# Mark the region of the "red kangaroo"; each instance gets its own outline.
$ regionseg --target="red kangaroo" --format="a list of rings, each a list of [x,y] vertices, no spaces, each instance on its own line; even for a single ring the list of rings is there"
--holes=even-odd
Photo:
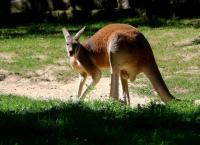
[[[79,38],[86,28],[84,27],[73,37],[71,36],[66,28],[62,28],[66,43],[66,47],[70,60],[71,66],[79,72],[81,77],[78,92],[78,97],[84,98],[88,93],[99,81],[101,77],[101,73],[100,68],[111,68],[111,80],[110,97],[116,100],[119,100],[119,77],[121,81],[123,93],[123,101],[130,104],[130,100],[128,86],[128,79],[133,81],[139,73],[144,73],[149,79],[163,101],[167,102],[175,98],[171,95],[162,77],[157,65],[150,45],[142,33],[135,28],[129,25],[125,24],[109,24],[98,31],[83,44],[79,43]],[[82,94],[82,89],[88,75],[92,77],[92,82]]]

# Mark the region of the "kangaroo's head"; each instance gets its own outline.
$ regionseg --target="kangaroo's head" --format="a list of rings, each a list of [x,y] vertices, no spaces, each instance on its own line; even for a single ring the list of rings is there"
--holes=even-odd
[[[79,39],[81,35],[84,31],[86,27],[84,27],[76,33],[75,36],[71,36],[66,28],[64,28],[62,29],[64,36],[64,37],[66,41],[66,49],[68,53],[68,57],[69,55],[70,57],[76,55],[76,54],[80,49],[81,43],[80,45]]]

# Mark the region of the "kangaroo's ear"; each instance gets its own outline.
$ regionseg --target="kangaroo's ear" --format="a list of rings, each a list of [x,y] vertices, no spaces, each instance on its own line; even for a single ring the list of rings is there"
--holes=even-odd
[[[62,31],[66,41],[67,41],[67,40],[70,35],[67,29],[66,28],[62,28]]]
[[[84,31],[86,27],[85,25],[81,30],[78,31],[74,37],[74,39],[79,40],[80,37]]]

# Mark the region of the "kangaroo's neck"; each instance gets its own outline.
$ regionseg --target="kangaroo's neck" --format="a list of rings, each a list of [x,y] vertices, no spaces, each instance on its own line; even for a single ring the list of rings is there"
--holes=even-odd
[[[88,57],[94,64],[100,68],[106,68],[110,66],[108,54],[106,46],[105,46],[103,42],[101,45],[99,44],[95,41],[92,42],[91,40],[83,44],[81,44],[80,51],[80,56]]]
[[[89,57],[90,55],[88,50],[86,46],[81,44],[79,44],[79,47],[77,52],[75,56],[75,58],[79,60],[80,61],[84,61],[81,59],[85,58],[89,59]]]

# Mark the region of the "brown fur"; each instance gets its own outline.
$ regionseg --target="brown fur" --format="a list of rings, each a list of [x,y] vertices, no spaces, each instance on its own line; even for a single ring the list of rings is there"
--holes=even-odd
[[[134,80],[137,74],[141,73],[141,72],[145,73],[152,83],[154,87],[161,97],[162,100],[166,102],[174,98],[170,93],[165,84],[159,71],[156,63],[150,46],[148,42],[143,35],[135,28],[129,25],[123,24],[111,24],[104,27],[98,31],[82,45],[81,43],[79,50],[70,58],[74,58],[71,62],[72,66],[78,70],[82,77],[79,87],[79,91],[78,96],[80,96],[82,91],[82,87],[85,81],[88,73],[92,77],[93,81],[86,90],[81,97],[85,97],[89,90],[97,84],[101,77],[100,68],[107,67],[111,67],[111,85],[110,96],[115,99],[119,99],[118,96],[118,86],[119,76],[121,79],[124,97],[124,101],[130,103],[127,80],[129,79]],[[83,30],[77,33],[79,38]]]

